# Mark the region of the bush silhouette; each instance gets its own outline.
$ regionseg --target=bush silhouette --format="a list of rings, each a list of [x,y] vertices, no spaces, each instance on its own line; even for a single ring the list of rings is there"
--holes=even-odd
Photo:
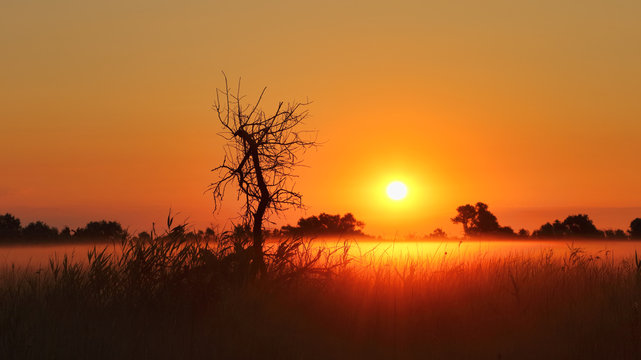
[[[94,221],[90,222],[83,228],[79,228],[75,231],[74,238],[81,239],[107,239],[120,240],[126,238],[127,234],[119,223],[114,221],[107,221],[103,220],[101,221]]]
[[[67,241],[71,240],[72,236],[72,230],[67,226],[65,226],[60,232],[58,238],[63,241]]]
[[[313,216],[306,218],[300,218],[296,226],[286,225],[281,228],[280,233],[284,235],[301,236],[345,235],[364,235],[361,229],[364,225],[364,223],[355,219],[351,212],[344,215],[333,215],[322,213],[318,216]]]
[[[589,237],[594,238],[603,237],[603,232],[602,232],[596,228],[591,219],[586,214],[570,215],[564,220],[563,225],[567,228],[568,236],[581,237]]]
[[[565,226],[558,220],[556,220],[552,223],[547,223],[543,225],[537,230],[533,231],[532,236],[540,238],[558,238],[566,236],[567,231]]]
[[[579,237],[588,238],[603,238],[605,233],[597,229],[588,215],[585,214],[569,215],[563,222],[556,220],[552,224],[548,222],[533,232],[533,237],[544,238]]]
[[[21,234],[21,224],[19,219],[8,213],[4,215],[0,216],[0,241],[5,240],[14,240],[19,238]]]
[[[630,238],[635,239],[641,239],[641,218],[636,218],[631,222],[630,226],[629,235],[630,233]]]
[[[619,229],[615,230],[609,229],[604,231],[604,234],[606,238],[611,239],[626,239],[627,235],[623,230]]]
[[[25,239],[32,240],[56,240],[59,235],[57,228],[50,226],[41,221],[38,221],[29,223],[22,231],[22,234]]]
[[[445,231],[444,231],[440,228],[436,228],[431,234],[427,235],[427,238],[434,239],[447,239],[448,237]]]
[[[516,235],[511,227],[504,227],[500,226],[496,217],[489,209],[488,205],[479,201],[475,206],[469,204],[457,207],[457,216],[451,219],[455,223],[459,223],[463,225],[464,233],[468,236],[478,237],[479,236],[514,236]]]

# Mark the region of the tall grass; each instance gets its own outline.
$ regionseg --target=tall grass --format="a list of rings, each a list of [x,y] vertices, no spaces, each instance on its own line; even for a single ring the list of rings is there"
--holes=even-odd
[[[161,358],[320,359],[349,358],[486,359],[637,359],[641,357],[641,267],[638,258],[615,262],[607,257],[592,257],[575,248],[558,256],[549,251],[534,255],[514,255],[499,257],[456,258],[443,256],[383,257],[372,252],[350,257],[346,246],[319,248],[299,238],[272,245],[268,252],[268,275],[257,281],[248,281],[248,260],[243,234],[223,234],[209,242],[186,241],[181,231],[172,231],[147,241],[125,240],[121,254],[96,248],[89,252],[86,265],[65,258],[52,260],[49,267],[36,272],[9,268],[0,275],[0,359],[84,358]]]

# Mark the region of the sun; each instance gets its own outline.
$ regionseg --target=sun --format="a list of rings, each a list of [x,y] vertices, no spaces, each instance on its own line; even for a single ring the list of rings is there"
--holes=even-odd
[[[386,191],[389,198],[396,201],[404,199],[407,196],[408,190],[407,186],[403,183],[399,181],[392,181],[387,187]]]

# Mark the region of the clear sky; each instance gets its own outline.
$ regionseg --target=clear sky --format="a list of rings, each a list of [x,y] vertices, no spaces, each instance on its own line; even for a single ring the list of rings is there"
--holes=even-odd
[[[309,153],[296,185],[308,207],[305,214],[352,212],[367,223],[366,231],[377,234],[428,233],[438,226],[457,234],[449,220],[458,205],[480,201],[488,203],[503,225],[531,228],[578,210],[593,215],[599,227],[627,227],[632,217],[641,217],[641,2],[637,0],[529,1],[196,1],[52,1],[4,0],[0,6],[0,213],[11,212],[26,221],[41,219],[52,224],[78,226],[95,219],[113,218],[135,230],[149,229],[152,221],[161,222],[170,206],[199,227],[212,223],[223,225],[237,212],[233,198],[214,216],[212,198],[204,191],[214,179],[209,171],[222,160],[222,141],[211,105],[215,88],[223,86],[222,70],[232,79],[243,78],[243,90],[253,99],[264,85],[268,87],[266,107],[278,100],[312,100],[307,128],[316,129],[324,145]],[[394,179],[406,182],[409,188],[408,199],[395,203],[385,197],[385,186]],[[299,214],[286,214],[278,223],[295,222]]]

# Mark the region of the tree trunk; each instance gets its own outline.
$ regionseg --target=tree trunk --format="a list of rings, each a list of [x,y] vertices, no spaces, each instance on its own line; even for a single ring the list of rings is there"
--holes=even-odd
[[[266,265],[264,259],[263,245],[264,243],[262,228],[263,218],[271,200],[271,196],[268,188],[265,182],[260,164],[260,158],[258,152],[257,145],[253,138],[244,130],[238,130],[235,134],[243,139],[249,145],[247,150],[251,156],[256,177],[257,184],[260,190],[260,201],[253,216],[252,236],[253,240],[251,251],[252,259],[251,270],[252,276],[256,277],[264,275],[266,271]]]

